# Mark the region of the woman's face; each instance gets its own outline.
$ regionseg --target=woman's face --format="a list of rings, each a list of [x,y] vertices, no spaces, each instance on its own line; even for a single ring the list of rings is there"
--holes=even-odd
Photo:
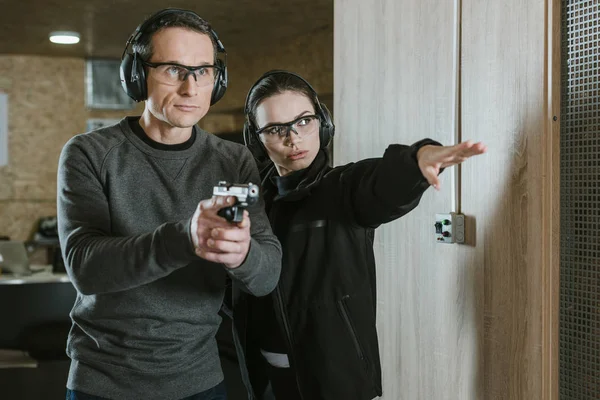
[[[319,130],[320,122],[315,116],[315,111],[313,103],[309,97],[302,93],[293,91],[286,91],[269,97],[260,102],[256,110],[256,121],[258,134],[267,151],[268,155],[275,165],[280,176],[282,176],[309,166],[317,155],[320,148]]]

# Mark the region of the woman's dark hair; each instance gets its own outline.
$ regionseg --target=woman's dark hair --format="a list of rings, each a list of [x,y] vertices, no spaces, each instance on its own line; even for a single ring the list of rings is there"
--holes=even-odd
[[[213,45],[215,64],[217,59],[217,45],[214,38],[210,24],[206,21],[191,11],[182,10],[178,12],[168,13],[153,21],[149,25],[144,28],[143,32],[133,45],[133,50],[139,54],[144,61],[149,61],[153,54],[152,39],[155,33],[165,28],[175,27],[184,28],[200,33],[205,34],[210,38]]]
[[[246,104],[245,112],[249,118],[249,122],[253,125],[255,129],[259,128],[256,123],[256,110],[260,103],[266,99],[274,95],[289,91],[303,94],[310,99],[316,112],[318,107],[316,94],[307,84],[304,80],[293,74],[281,71],[270,74],[261,79],[250,91]]]

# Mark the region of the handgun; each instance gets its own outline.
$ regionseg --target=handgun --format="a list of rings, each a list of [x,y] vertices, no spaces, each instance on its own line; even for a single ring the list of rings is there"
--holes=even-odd
[[[213,196],[222,196],[226,197],[231,196],[236,198],[236,201],[234,205],[223,208],[218,211],[218,215],[231,222],[241,222],[243,218],[243,212],[247,207],[256,203],[259,198],[259,187],[256,185],[251,183],[245,184],[232,184],[225,181],[221,181],[213,188]]]

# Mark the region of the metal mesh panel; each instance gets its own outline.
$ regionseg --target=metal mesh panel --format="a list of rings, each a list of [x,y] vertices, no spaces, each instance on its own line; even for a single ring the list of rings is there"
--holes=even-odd
[[[573,0],[562,0],[562,84],[561,115],[561,245],[560,288],[560,400],[600,399],[600,114],[600,0],[577,1]]]

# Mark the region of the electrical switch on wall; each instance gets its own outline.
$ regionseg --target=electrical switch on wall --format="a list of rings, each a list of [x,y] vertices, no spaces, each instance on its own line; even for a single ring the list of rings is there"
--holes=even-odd
[[[447,214],[436,214],[434,228],[435,226],[435,240],[439,243],[464,243],[465,234],[464,229],[464,215],[455,213],[449,213]]]

